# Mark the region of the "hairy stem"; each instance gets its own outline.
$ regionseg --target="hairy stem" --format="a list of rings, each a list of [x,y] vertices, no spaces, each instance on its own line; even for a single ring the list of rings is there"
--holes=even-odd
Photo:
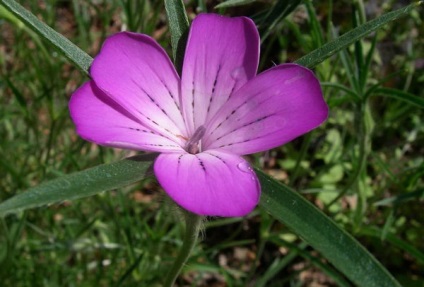
[[[197,240],[201,226],[202,221],[203,217],[189,212],[184,210],[184,215],[186,227],[183,244],[181,249],[172,267],[169,271],[167,275],[165,280],[164,287],[172,287],[181,271],[191,252]]]

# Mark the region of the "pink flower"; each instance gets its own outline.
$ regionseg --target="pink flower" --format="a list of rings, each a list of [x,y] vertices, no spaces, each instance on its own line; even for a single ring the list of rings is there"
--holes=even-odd
[[[193,21],[188,39],[181,79],[166,53],[155,40],[146,35],[127,32],[117,33],[106,40],[99,54],[95,58],[90,70],[91,80],[87,82],[73,94],[70,103],[70,112],[78,133],[84,139],[106,146],[135,150],[160,152],[154,164],[154,172],[160,184],[172,199],[185,209],[200,215],[223,216],[244,216],[257,205],[260,195],[260,186],[255,173],[242,155],[254,153],[280,146],[317,127],[327,118],[328,108],[324,101],[318,80],[310,70],[295,64],[287,64],[276,66],[256,76],[259,56],[259,35],[254,23],[246,17],[229,18],[212,14],[201,14]]]

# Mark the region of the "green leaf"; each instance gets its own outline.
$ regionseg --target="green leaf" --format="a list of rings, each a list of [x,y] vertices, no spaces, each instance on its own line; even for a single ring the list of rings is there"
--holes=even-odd
[[[372,95],[379,96],[384,96],[393,98],[399,100],[403,101],[416,106],[420,108],[424,108],[424,98],[417,96],[407,92],[402,91],[397,89],[389,88],[378,88],[374,91],[373,91]]]
[[[39,185],[0,203],[0,217],[27,209],[66,200],[71,200],[90,196],[105,191],[116,189],[144,179],[148,175],[146,173],[151,165],[154,155],[144,155],[131,157],[114,163],[100,165],[86,170],[61,177]]]
[[[92,61],[92,58],[78,47],[66,38],[41,21],[34,15],[16,2],[12,0],[0,0],[0,4],[13,14],[19,19],[27,26],[49,42],[61,53],[74,63],[80,70],[87,74]]]
[[[416,259],[422,264],[424,264],[424,253],[415,247],[411,244],[399,238],[393,234],[391,233],[390,233],[386,235],[386,241],[402,250],[407,252]],[[382,234],[383,232],[377,228],[373,227],[364,227],[360,232],[361,234],[374,237],[378,239],[382,238]]]
[[[328,43],[297,60],[296,63],[311,68],[315,66],[325,60],[339,51],[347,47],[372,32],[380,28],[386,24],[401,17],[406,15],[413,10],[423,3],[423,1],[419,1],[402,8],[385,14],[362,25],[355,28],[334,40]]]
[[[255,0],[229,0],[224,2],[223,2],[219,4],[214,7],[215,9],[224,8],[240,6],[246,5],[257,1]]]
[[[379,262],[352,237],[319,210],[300,195],[274,180],[263,172],[257,171],[263,190],[260,205],[272,215],[290,228],[324,256],[347,277],[359,286],[399,286],[398,284]],[[43,205],[90,196],[100,192],[119,188],[145,178],[154,156],[150,155],[143,155],[130,158],[111,164],[106,164],[59,178],[30,189],[0,204],[0,216]]]
[[[187,15],[185,10],[184,3],[180,0],[164,0],[167,17],[169,22],[169,27],[171,35],[171,42],[173,54],[174,61],[177,71],[181,74],[182,67],[187,39],[189,30],[189,24]]]
[[[257,281],[255,284],[256,287],[263,287],[267,286],[268,282],[275,277],[295,259],[298,255],[299,251],[303,250],[308,246],[305,242],[301,242],[296,248],[290,249],[289,253],[285,254],[284,257],[276,257],[272,263],[260,278],[259,277]]]
[[[301,2],[301,0],[278,0],[275,4],[258,23],[259,28],[261,37],[261,43],[263,43],[273,30],[276,25],[280,22],[294,10]]]
[[[374,206],[381,206],[398,205],[411,201],[424,200],[424,189],[420,189],[413,192],[409,192],[400,194],[396,196],[392,197],[385,198],[374,203]]]
[[[376,287],[383,286],[401,286],[380,263],[358,242],[350,235],[333,221],[313,205],[297,193],[268,176],[260,170],[256,170],[258,176],[262,187],[262,193],[260,205],[272,215],[292,230],[326,258],[339,270],[348,278],[358,286]]]

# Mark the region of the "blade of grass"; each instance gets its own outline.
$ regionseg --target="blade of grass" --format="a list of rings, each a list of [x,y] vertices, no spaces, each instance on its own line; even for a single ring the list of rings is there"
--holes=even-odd
[[[279,258],[277,257],[262,276],[257,281],[255,286],[258,287],[263,287],[267,286],[268,282],[272,279],[292,262],[299,254],[298,249],[302,250],[306,248],[308,245],[304,242],[303,242],[295,249],[290,249],[290,252],[282,257],[284,258]]]
[[[139,265],[141,261],[145,255],[143,252],[142,254],[138,256],[138,257],[129,267],[125,273],[121,276],[116,285],[117,287],[124,286],[125,281],[130,277],[132,273]]]
[[[275,26],[287,16],[300,4],[301,0],[279,0],[275,4],[258,24],[260,32],[261,38],[261,43],[263,43],[273,30]]]
[[[113,163],[100,165],[86,170],[61,177],[36,186],[5,201],[0,204],[0,217],[27,209],[66,200],[71,200],[90,196],[102,192],[122,187],[146,178],[146,173],[151,165],[154,155],[148,155],[136,156]]]
[[[174,63],[179,74],[181,74],[182,67],[189,28],[189,24],[187,15],[185,10],[184,3],[180,0],[164,0],[167,17],[169,22],[169,27],[171,35],[171,42],[173,54]]]
[[[370,69],[373,58],[374,52],[377,45],[377,33],[375,33],[372,40],[370,49],[369,50],[366,55],[364,62],[363,72],[361,76],[362,76],[359,80],[359,85],[362,87],[366,87],[368,76],[371,70],[372,69]]]
[[[214,7],[216,9],[222,8],[226,8],[240,6],[246,5],[257,1],[255,0],[228,0],[219,4]]]
[[[336,53],[341,50],[347,47],[368,34],[380,28],[384,25],[401,17],[406,15],[413,10],[423,4],[424,1],[419,1],[409,5],[405,7],[385,14],[362,25],[346,33],[334,40],[328,43],[297,60],[296,63],[311,68],[317,65],[323,61]]]
[[[378,88],[373,92],[372,96],[381,96],[390,97],[416,106],[420,108],[424,108],[424,98],[414,95],[410,93],[395,89],[391,88]]]
[[[78,47],[66,38],[41,21],[33,14],[17,3],[12,0],[0,0],[0,4],[8,10],[18,18],[26,25],[50,43],[61,53],[71,61],[82,71],[87,74],[92,61],[92,58]]]
[[[310,29],[311,29],[310,33],[312,37],[312,39],[315,43],[314,46],[318,47],[322,46],[324,42],[324,38],[322,30],[312,2],[311,0],[307,0],[309,1],[305,1],[305,6],[308,13],[308,16],[310,24]]]
[[[387,233],[385,242],[386,241],[402,250],[406,251],[407,252],[416,259],[422,264],[424,264],[424,253],[411,244],[401,239],[400,239],[395,235],[391,233]],[[364,227],[360,232],[361,234],[374,237],[377,238],[382,238],[382,233],[383,231],[375,227]]]
[[[357,78],[355,76],[352,60],[349,56],[348,50],[344,49],[342,49],[338,55],[339,58],[340,56],[341,63],[343,67],[345,70],[345,74],[349,82],[350,86],[354,92],[354,96],[359,99],[360,98],[357,91],[359,90],[359,86]],[[332,26],[332,30],[333,36],[335,39],[339,39],[340,36],[335,33],[337,33],[336,29]]]
[[[262,186],[262,193],[260,205],[272,215],[291,229],[318,251],[349,279],[359,286],[367,286],[371,287],[386,286],[401,286],[382,265],[358,242],[354,238],[318,209],[300,195],[279,182],[277,182],[261,171],[256,170]]]
[[[365,72],[366,67],[364,65],[364,61],[363,45],[361,40],[359,40],[354,43],[354,50],[355,58],[354,56],[355,68],[355,78],[357,82],[358,86],[357,92],[362,99],[365,86],[361,85],[361,80]],[[355,28],[365,23],[365,18],[363,8],[363,4],[361,0],[358,0],[353,2],[352,9],[352,23]]]
[[[324,263],[322,261],[319,257],[312,255],[311,252],[306,250],[300,246],[289,242],[278,237],[274,235],[270,237],[270,241],[278,245],[279,246],[283,246],[287,248],[292,251],[296,251],[298,255],[308,260],[311,264],[315,266],[321,270],[328,276],[333,279],[334,282],[340,287],[349,287],[351,286],[341,274],[336,271],[331,267]]]
[[[385,198],[374,203],[374,206],[380,206],[399,205],[405,203],[412,200],[416,201],[422,199],[420,200],[424,200],[424,189],[420,189],[415,191],[406,193],[400,194],[396,196]]]

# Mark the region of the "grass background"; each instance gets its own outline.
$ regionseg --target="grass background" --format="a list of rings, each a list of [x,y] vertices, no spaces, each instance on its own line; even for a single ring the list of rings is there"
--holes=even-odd
[[[404,286],[424,286],[424,240],[423,219],[424,131],[422,106],[410,104],[396,98],[408,93],[423,98],[424,45],[422,12],[414,11],[410,16],[399,20],[319,65],[314,69],[321,81],[331,112],[328,122],[315,131],[280,148],[250,157],[254,164],[302,193],[363,243]],[[1,219],[0,232],[0,276],[2,286],[158,286],[181,245],[183,227],[176,210],[167,200],[154,179],[148,179],[136,185],[86,199],[49,206]],[[86,78],[42,40],[12,16],[0,8],[0,202],[46,180],[106,162],[111,162],[134,153],[104,148],[85,142],[76,136],[67,107],[70,95]],[[246,218],[211,219],[206,223],[202,242],[197,246],[178,282],[179,286],[335,286],[340,274],[319,254],[263,211],[258,209]],[[401,6],[400,1],[355,1],[325,1],[317,2],[305,1],[285,19],[277,19],[278,1],[260,1],[236,8],[214,9],[219,1],[185,1],[190,18],[201,12],[217,12],[232,16],[243,15],[252,17],[259,26],[262,38],[260,71],[279,63],[291,62],[361,23]],[[162,1],[101,0],[97,1],[68,0],[21,1],[29,10],[94,57],[106,36],[121,30],[137,31],[152,35],[170,52],[170,40]]]

